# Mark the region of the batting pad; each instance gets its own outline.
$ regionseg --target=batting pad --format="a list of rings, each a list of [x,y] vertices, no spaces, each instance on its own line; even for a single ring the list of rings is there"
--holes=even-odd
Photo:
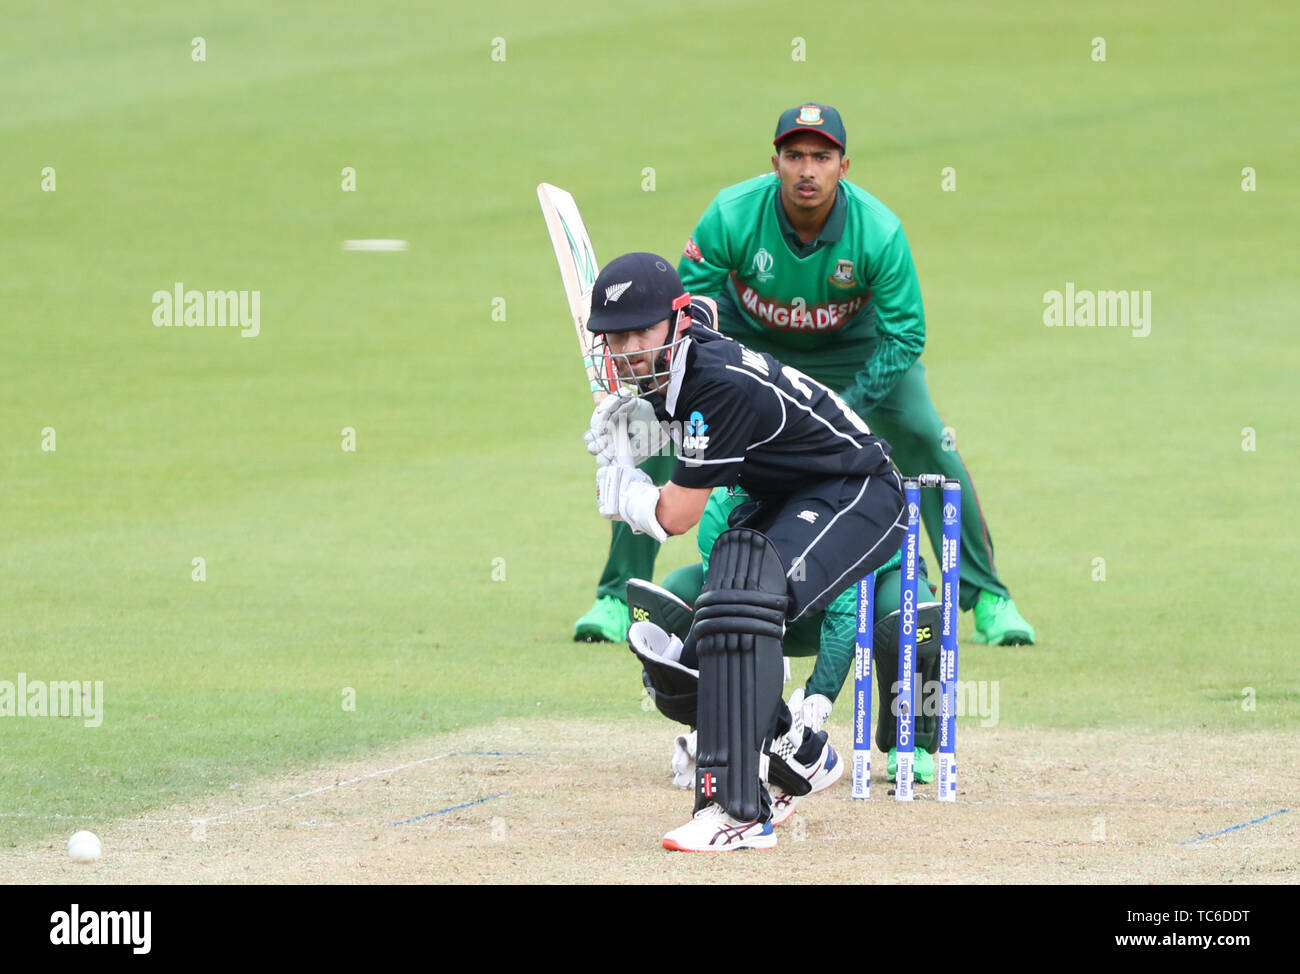
[[[715,801],[735,819],[748,822],[767,814],[761,784],[766,780],[765,746],[781,706],[784,666],[781,645],[789,599],[785,570],[778,553],[765,536],[751,529],[738,528],[725,531],[715,543],[705,584],[697,603],[693,631],[699,661],[698,742],[696,781],[696,811]]]

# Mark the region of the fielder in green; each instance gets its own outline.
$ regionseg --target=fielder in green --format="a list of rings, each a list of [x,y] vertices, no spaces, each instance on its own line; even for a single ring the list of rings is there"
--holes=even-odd
[[[1004,645],[1033,643],[1036,634],[1020,613],[995,568],[993,543],[973,483],[930,398],[920,357],[925,343],[925,321],[920,288],[907,241],[897,215],[864,190],[847,181],[846,133],[837,110],[810,102],[782,113],[774,137],[773,171],[722,190],[706,210],[685,248],[678,270],[686,290],[718,301],[720,331],[757,351],[766,352],[833,389],[892,447],[894,461],[903,474],[936,473],[962,482],[961,609],[974,609],[976,642]],[[594,607],[575,626],[575,639],[622,641],[627,629],[626,583],[629,578],[652,579],[658,543],[617,523]],[[940,537],[940,499],[934,491],[922,494],[922,518],[933,545]],[[672,473],[672,456],[652,457],[643,467],[659,483]]]

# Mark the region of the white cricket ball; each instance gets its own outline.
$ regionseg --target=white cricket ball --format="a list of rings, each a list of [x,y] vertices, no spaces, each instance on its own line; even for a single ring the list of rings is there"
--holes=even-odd
[[[101,843],[98,837],[92,832],[83,830],[73,834],[68,841],[67,848],[68,854],[73,861],[85,864],[92,863],[100,858],[102,851]]]

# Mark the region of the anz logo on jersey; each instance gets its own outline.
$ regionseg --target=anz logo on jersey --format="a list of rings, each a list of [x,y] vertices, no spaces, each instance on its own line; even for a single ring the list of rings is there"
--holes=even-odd
[[[697,455],[703,453],[707,448],[709,438],[706,434],[708,427],[701,412],[693,411],[685,425],[681,440],[681,452],[688,455]]]

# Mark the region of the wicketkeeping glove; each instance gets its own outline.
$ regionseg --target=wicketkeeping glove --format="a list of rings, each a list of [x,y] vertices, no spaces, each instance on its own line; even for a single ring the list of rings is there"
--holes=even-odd
[[[821,694],[813,694],[804,698],[802,712],[803,724],[814,733],[822,730],[832,710],[832,703],[827,697]]]

